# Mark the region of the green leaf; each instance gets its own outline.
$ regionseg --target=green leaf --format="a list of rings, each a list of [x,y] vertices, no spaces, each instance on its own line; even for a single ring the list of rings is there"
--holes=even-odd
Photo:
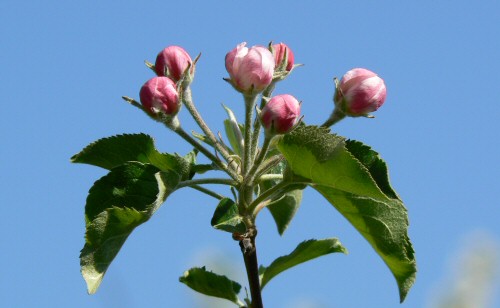
[[[107,269],[114,258],[118,253],[128,236],[132,232],[134,228],[146,221],[149,217],[145,213],[129,208],[112,208],[100,213],[91,223],[87,224],[86,243],[81,252],[80,258],[81,272],[87,284],[88,294],[94,294],[97,290]]]
[[[234,127],[239,127],[237,126],[238,125],[234,126],[229,119],[225,119],[223,123],[224,123],[225,132],[232,149],[235,154],[240,156],[242,155],[243,145],[238,142],[238,138],[235,132],[234,131]]]
[[[270,212],[276,224],[279,234],[282,235],[288,227],[300,206],[302,198],[302,191],[306,186],[296,186],[293,188],[298,188],[289,191],[283,194],[280,194],[278,198],[272,200],[270,204],[266,206]],[[268,174],[285,174],[286,162],[282,161],[268,172]],[[267,180],[260,184],[261,191],[264,192],[269,189],[278,184],[281,180]],[[269,156],[279,154],[276,150],[269,152]]]
[[[279,234],[282,235],[288,227],[290,223],[295,215],[300,205],[302,198],[303,190],[294,190],[287,193],[280,198],[270,203],[267,207],[271,214],[276,224]]]
[[[347,253],[347,251],[337,239],[333,238],[318,240],[313,239],[305,241],[299,244],[294,251],[287,255],[280,257],[275,260],[267,267],[261,266],[259,270],[261,282],[261,290],[273,278],[282,272],[290,268],[305,262],[327,254],[338,252]]]
[[[87,284],[88,291],[91,295],[96,292],[107,269],[134,228],[148,220],[174,190],[180,179],[178,173],[173,171],[162,172],[155,166],[138,162],[129,162],[111,170],[108,174],[97,181],[90,190],[85,207],[86,233],[86,240],[80,256],[80,261],[82,274]]]
[[[228,115],[228,119],[224,120],[224,125],[227,137],[232,148],[237,155],[241,156],[243,153],[244,142],[243,139],[243,135],[235,115],[231,109],[224,105],[222,105],[226,111]]]
[[[182,158],[176,154],[175,155],[175,156],[177,160],[177,164],[172,165],[172,169],[170,170],[175,170],[176,172],[180,172],[181,179],[184,180],[190,180],[194,177],[197,172],[196,171],[196,158],[198,151],[199,150],[194,149],[183,157]],[[166,153],[162,154],[165,155]]]
[[[216,229],[217,229],[233,233],[233,232],[242,233],[246,232],[246,227],[243,221],[243,217],[239,215],[238,210],[237,204],[229,198],[223,198],[219,203],[215,211],[211,221],[211,225]]]
[[[153,138],[145,134],[124,134],[101,139],[94,142],[86,147],[79,153],[72,157],[71,161],[75,163],[83,163],[98,166],[110,170],[129,161],[136,161],[153,165],[162,170],[176,170],[179,174],[184,175],[187,179],[189,176],[188,172],[192,163],[192,154],[188,154],[187,158],[183,158],[176,154],[160,153],[155,147]]]
[[[193,166],[192,165],[192,170],[194,173],[203,174],[209,171],[218,170],[218,167],[213,164],[197,164]]]
[[[179,278],[179,281],[183,283],[192,289],[198,292],[206,295],[230,300],[240,306],[244,306],[237,295],[241,289],[241,285],[229,279],[225,276],[216,274],[210,271],[206,271],[205,266],[201,268],[192,268],[184,273],[184,275]]]
[[[388,169],[386,164],[380,157],[378,153],[374,151],[368,146],[358,141],[352,140],[347,140],[345,145],[348,151],[360,162],[367,168],[370,174],[375,181],[377,185],[382,191],[386,195],[391,198],[400,199],[396,192],[392,188],[389,181]]]
[[[292,171],[324,196],[366,239],[385,262],[395,277],[399,287],[400,297],[402,302],[415,280],[416,264],[413,248],[408,236],[408,220],[406,208],[390,185],[385,164],[378,154],[366,146],[356,141],[346,141],[341,137],[330,133],[329,129],[302,125],[289,134],[281,138],[278,143],[278,147],[287,160]]]

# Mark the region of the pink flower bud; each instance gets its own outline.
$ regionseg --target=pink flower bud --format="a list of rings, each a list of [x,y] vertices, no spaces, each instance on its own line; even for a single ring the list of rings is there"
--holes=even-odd
[[[250,48],[245,47],[246,43],[245,42],[240,44],[226,55],[225,60],[225,65],[230,77],[233,86],[242,92],[248,92],[253,88],[253,92],[256,93],[262,91],[271,83],[273,76],[275,67],[275,63],[273,55],[267,48],[260,46],[254,46]]]
[[[158,77],[154,77],[147,81],[142,87],[140,91],[140,99],[144,108],[151,116],[156,117],[160,114],[173,116],[179,111],[180,105],[178,92],[177,92],[175,83],[169,78],[162,76]]]
[[[347,72],[342,78],[338,86],[334,99],[336,104],[346,115],[354,117],[359,116],[365,116],[372,112],[377,110],[384,102],[386,98],[386,87],[384,81],[373,72],[362,68],[356,68]]]
[[[281,67],[279,66],[284,65],[285,55],[285,51],[287,54],[287,62],[285,66],[286,71],[290,71],[293,67],[294,63],[294,55],[292,51],[288,46],[283,43],[281,43],[273,45],[275,59],[275,63],[276,67]]]
[[[158,76],[165,76],[169,77],[176,82],[180,79],[185,71],[192,62],[191,58],[187,52],[181,47],[177,46],[169,46],[161,51],[157,56],[156,60],[155,65],[156,72]],[[167,75],[164,73],[167,72]]]
[[[300,115],[300,103],[292,96],[287,94],[275,96],[265,105],[260,114],[261,121],[267,133],[276,134],[284,134],[289,132],[297,122]]]

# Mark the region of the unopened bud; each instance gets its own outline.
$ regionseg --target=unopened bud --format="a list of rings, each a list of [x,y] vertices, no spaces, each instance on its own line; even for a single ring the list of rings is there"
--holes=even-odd
[[[226,55],[225,60],[225,65],[230,77],[230,81],[235,88],[241,92],[247,93],[251,92],[256,93],[263,91],[272,81],[275,67],[275,61],[273,55],[267,48],[260,46],[254,46],[250,48],[245,47],[246,43],[245,42],[240,44]]]
[[[276,68],[282,68],[288,72],[293,68],[294,64],[294,55],[292,51],[287,45],[283,43],[278,43],[280,44],[275,44],[273,45],[275,61]]]
[[[334,100],[336,107],[340,109],[345,115],[353,117],[362,116],[368,116],[370,112],[376,111],[384,102],[386,98],[386,87],[384,81],[378,75],[371,71],[361,68],[356,68],[349,71],[343,76],[338,85],[335,93]]]
[[[145,111],[155,118],[159,118],[161,115],[172,116],[176,115],[180,108],[179,96],[174,82],[169,78],[162,76],[158,77],[154,77],[147,81],[142,87],[140,91],[140,99]]]
[[[187,52],[181,47],[177,46],[169,46],[164,49],[158,54],[156,59],[155,66],[156,72],[158,76],[166,76],[172,79],[173,81],[178,82],[187,68],[192,66],[192,62],[191,58]]]
[[[300,115],[300,103],[292,96],[287,94],[275,96],[269,100],[269,102],[265,105],[260,114],[260,118],[263,126],[268,134],[284,134],[290,132],[297,122]]]

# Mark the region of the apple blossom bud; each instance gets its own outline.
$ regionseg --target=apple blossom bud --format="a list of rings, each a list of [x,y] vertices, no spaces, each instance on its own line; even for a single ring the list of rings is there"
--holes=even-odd
[[[366,116],[371,112],[376,111],[384,102],[386,98],[386,87],[384,81],[373,72],[362,68],[356,68],[347,72],[342,78],[337,86],[336,92],[334,97],[334,101],[337,107],[346,115],[353,117],[362,116]]]
[[[157,56],[155,64],[155,69],[158,76],[166,76],[170,78],[176,82],[180,80],[183,74],[188,67],[192,66],[192,62],[191,58],[187,52],[181,47],[177,46],[169,46],[162,50]]]
[[[269,102],[265,105],[260,114],[260,118],[263,126],[268,134],[284,134],[290,132],[297,122],[300,115],[300,103],[292,96],[287,94],[275,96],[269,100]]]
[[[156,118],[160,117],[162,114],[165,115],[172,116],[176,115],[180,108],[179,96],[174,82],[170,78],[162,76],[154,77],[147,81],[142,87],[140,91],[140,99],[145,111],[152,116]]]
[[[227,54],[225,58],[225,65],[230,77],[230,81],[235,88],[239,91],[247,93],[249,92],[258,93],[265,89],[272,81],[275,67],[275,63],[273,55],[267,48],[260,46],[254,46],[250,48],[245,47],[247,43],[243,42]]]
[[[290,71],[293,67],[294,63],[294,55],[292,51],[288,46],[283,43],[278,43],[280,44],[275,44],[273,45],[275,60],[275,64],[276,68],[280,68],[283,67],[286,71]],[[285,61],[285,52],[286,54],[286,64]]]

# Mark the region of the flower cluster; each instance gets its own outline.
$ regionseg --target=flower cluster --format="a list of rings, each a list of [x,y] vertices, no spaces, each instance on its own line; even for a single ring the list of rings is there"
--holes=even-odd
[[[157,77],[153,77],[144,84],[140,91],[140,99],[145,111],[154,118],[160,119],[164,117],[171,117],[176,115],[180,108],[181,104],[178,91],[178,83],[184,78],[194,78],[194,67],[190,56],[182,47],[176,46],[171,46],[162,50],[157,56],[154,67]]]
[[[226,80],[238,91],[246,97],[254,97],[268,90],[263,96],[263,102],[260,106],[259,113],[259,119],[267,135],[284,134],[290,132],[297,123],[300,116],[300,105],[297,99],[289,94],[270,96],[275,83],[286,78],[297,65],[294,63],[295,57],[293,51],[284,43],[275,44],[268,47],[260,46],[247,47],[246,42],[242,42],[225,55],[225,66],[229,76]],[[179,93],[182,87],[188,86],[194,77],[195,65],[190,56],[181,46],[168,46],[158,53],[153,68],[157,75],[146,82],[140,90],[140,96],[142,107],[149,115],[158,120],[162,121],[176,116],[182,104],[182,98]],[[362,68],[356,68],[347,72],[336,85],[334,97],[335,108],[330,117],[322,126],[329,127],[346,116],[355,117],[363,116],[370,117],[370,113],[375,111],[384,103],[386,96],[385,81],[372,71]]]
[[[191,86],[199,56],[193,60],[181,46],[168,46],[158,53],[155,63],[145,62],[157,74],[144,83],[140,90],[140,103],[129,97],[122,97],[127,101],[164,125],[192,146],[194,150],[184,157],[175,154],[161,153],[155,149],[152,137],[142,134],[117,136],[100,140],[73,157],[71,161],[93,164],[110,169],[110,175],[98,181],[90,191],[86,209],[86,228],[91,237],[87,239],[81,257],[82,273],[87,282],[89,293],[95,292],[107,268],[123,243],[116,244],[109,239],[127,236],[137,226],[146,221],[174,190],[189,186],[216,199],[219,203],[211,220],[213,228],[231,233],[233,239],[239,242],[248,276],[251,298],[246,298],[245,303],[236,297],[239,290],[222,286],[220,278],[235,283],[224,277],[197,267],[185,272],[179,280],[196,290],[212,290],[206,294],[232,300],[239,307],[263,308],[261,289],[284,263],[304,262],[303,256],[319,249],[323,254],[346,251],[336,239],[313,240],[301,243],[292,254],[275,260],[269,267],[258,267],[255,238],[257,234],[256,218],[260,211],[267,207],[275,220],[280,234],[286,229],[299,205],[303,189],[308,185],[314,187],[319,185],[332,190],[362,184],[365,188],[350,192],[350,197],[326,198],[345,216],[346,203],[350,208],[356,200],[367,200],[371,198],[365,191],[383,191],[378,185],[382,182],[392,194],[375,202],[391,205],[395,214],[384,212],[373,214],[378,218],[402,223],[395,228],[405,237],[399,253],[404,258],[396,260],[391,270],[412,266],[402,276],[394,275],[402,286],[413,283],[415,269],[412,249],[401,229],[407,227],[400,200],[394,194],[385,175],[375,184],[372,170],[365,168],[364,158],[370,156],[385,170],[385,165],[368,146],[357,146],[355,153],[346,147],[336,147],[344,139],[324,129],[347,117],[371,117],[370,113],[381,107],[386,98],[386,84],[375,72],[362,68],[355,68],[347,72],[339,81],[335,78],[335,89],[331,116],[321,125],[323,129],[301,123],[301,101],[289,94],[273,94],[277,84],[287,78],[301,64],[295,64],[295,56],[290,47],[283,43],[249,47],[243,41],[225,55],[225,67],[229,76],[223,79],[242,95],[244,103],[244,122],[239,122],[235,113],[228,106],[223,105],[229,117],[224,121],[225,136],[209,127],[195,106],[191,92]],[[178,117],[182,105],[193,118],[201,132],[187,133]],[[375,238],[377,234],[368,232],[368,239],[378,253],[382,246],[393,245],[394,239]],[[206,188],[206,184],[227,185],[231,192],[232,198]],[[326,148],[326,158],[313,157],[303,160],[303,156],[319,148]],[[365,221],[350,221],[361,232],[365,232]],[[198,164],[198,152],[211,162]],[[118,199],[119,204],[107,202],[109,198]],[[380,254],[385,260],[393,255]],[[219,174],[213,177],[205,173],[212,173]],[[400,289],[403,299],[406,291]]]
[[[230,77],[227,81],[231,83],[236,90],[246,95],[254,95],[261,92],[270,86],[274,82],[283,79],[283,72],[289,73],[294,68],[294,57],[293,53],[289,47],[283,43],[273,45],[268,48],[261,46],[246,47],[245,41],[226,54],[225,61],[225,65]],[[295,125],[300,115],[300,105],[296,98],[288,94],[276,96],[270,99],[268,103],[264,106],[260,115],[260,119],[265,129],[267,134],[285,134],[292,130]]]

